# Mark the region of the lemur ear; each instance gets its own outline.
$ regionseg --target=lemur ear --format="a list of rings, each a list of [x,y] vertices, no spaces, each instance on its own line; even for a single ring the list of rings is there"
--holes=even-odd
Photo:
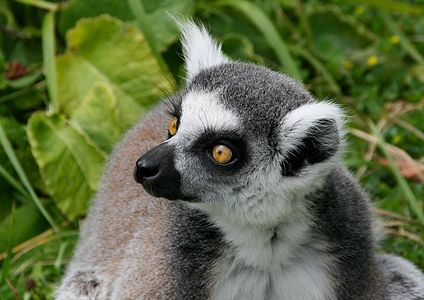
[[[319,103],[312,103],[304,105],[288,113],[282,122],[281,135],[281,149],[282,153],[281,170],[283,176],[294,176],[301,172],[305,167],[330,160],[343,150],[343,138],[344,134],[343,125],[343,112],[337,105],[327,102],[321,102]]]
[[[203,69],[218,65],[229,61],[224,55],[221,50],[221,45],[213,39],[202,25],[198,26],[193,22],[189,21],[190,22],[179,23],[182,32],[182,36],[181,40],[182,44],[186,67],[187,76],[187,81],[191,80],[193,77]]]

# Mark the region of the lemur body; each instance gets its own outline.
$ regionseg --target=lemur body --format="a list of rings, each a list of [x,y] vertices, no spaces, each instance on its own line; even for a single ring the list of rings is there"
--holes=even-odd
[[[79,244],[57,295],[59,299],[331,299],[424,299],[424,276],[410,263],[398,257],[377,254],[374,221],[368,199],[341,161],[344,146],[343,133],[343,113],[334,103],[316,101],[299,83],[283,75],[255,65],[229,61],[205,30],[190,23],[185,26],[183,43],[188,73],[188,83],[185,89],[172,97],[173,107],[171,114],[174,121],[166,139],[166,124],[170,117],[164,104],[160,104],[129,132],[115,151],[103,178],[101,187],[82,231]],[[135,177],[148,193],[131,176],[136,161]],[[223,164],[220,159],[229,153],[231,158]]]

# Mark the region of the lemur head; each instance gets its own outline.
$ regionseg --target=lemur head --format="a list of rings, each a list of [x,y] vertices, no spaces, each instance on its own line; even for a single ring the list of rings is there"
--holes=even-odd
[[[172,108],[170,115],[168,136],[165,141],[141,157],[136,164],[135,175],[137,182],[141,183],[147,192],[154,196],[188,201],[199,208],[212,212],[225,215],[237,221],[248,224],[273,224],[296,209],[298,200],[320,187],[328,173],[333,169],[340,159],[343,146],[343,129],[342,112],[334,103],[318,102],[296,81],[284,75],[260,66],[232,61],[224,56],[219,45],[210,37],[205,29],[188,22],[183,27],[183,37],[182,41],[187,71],[187,87],[171,98]]]

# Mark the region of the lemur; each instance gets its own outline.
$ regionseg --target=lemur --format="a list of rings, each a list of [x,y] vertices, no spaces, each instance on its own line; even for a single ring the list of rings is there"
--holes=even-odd
[[[82,230],[79,243],[56,296],[58,300],[81,299],[311,299],[392,299],[424,299],[424,275],[409,262],[399,257],[377,254],[377,232],[369,200],[342,162],[345,145],[343,111],[334,102],[318,101],[297,81],[265,67],[230,60],[222,53],[220,45],[212,39],[204,27],[188,21],[182,28],[182,42],[187,72],[187,85],[181,91],[170,97],[171,110],[163,101],[138,123],[115,149],[101,182],[101,186]]]

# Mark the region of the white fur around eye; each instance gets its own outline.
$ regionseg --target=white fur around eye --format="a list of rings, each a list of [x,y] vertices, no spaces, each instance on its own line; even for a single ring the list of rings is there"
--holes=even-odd
[[[221,50],[221,45],[211,38],[211,37],[207,31],[203,26],[198,26],[192,22],[181,23],[180,25],[182,33],[182,40],[183,52],[185,60],[187,75],[187,81],[191,80],[194,76],[202,70],[210,67],[225,63],[230,61],[224,56]]]
[[[231,111],[219,103],[218,96],[212,93],[201,91],[194,91],[187,94],[184,98],[182,104],[182,115],[180,121],[179,133],[182,135],[190,136],[203,133],[205,130],[210,129],[217,131],[238,129],[240,122],[237,116]]]

